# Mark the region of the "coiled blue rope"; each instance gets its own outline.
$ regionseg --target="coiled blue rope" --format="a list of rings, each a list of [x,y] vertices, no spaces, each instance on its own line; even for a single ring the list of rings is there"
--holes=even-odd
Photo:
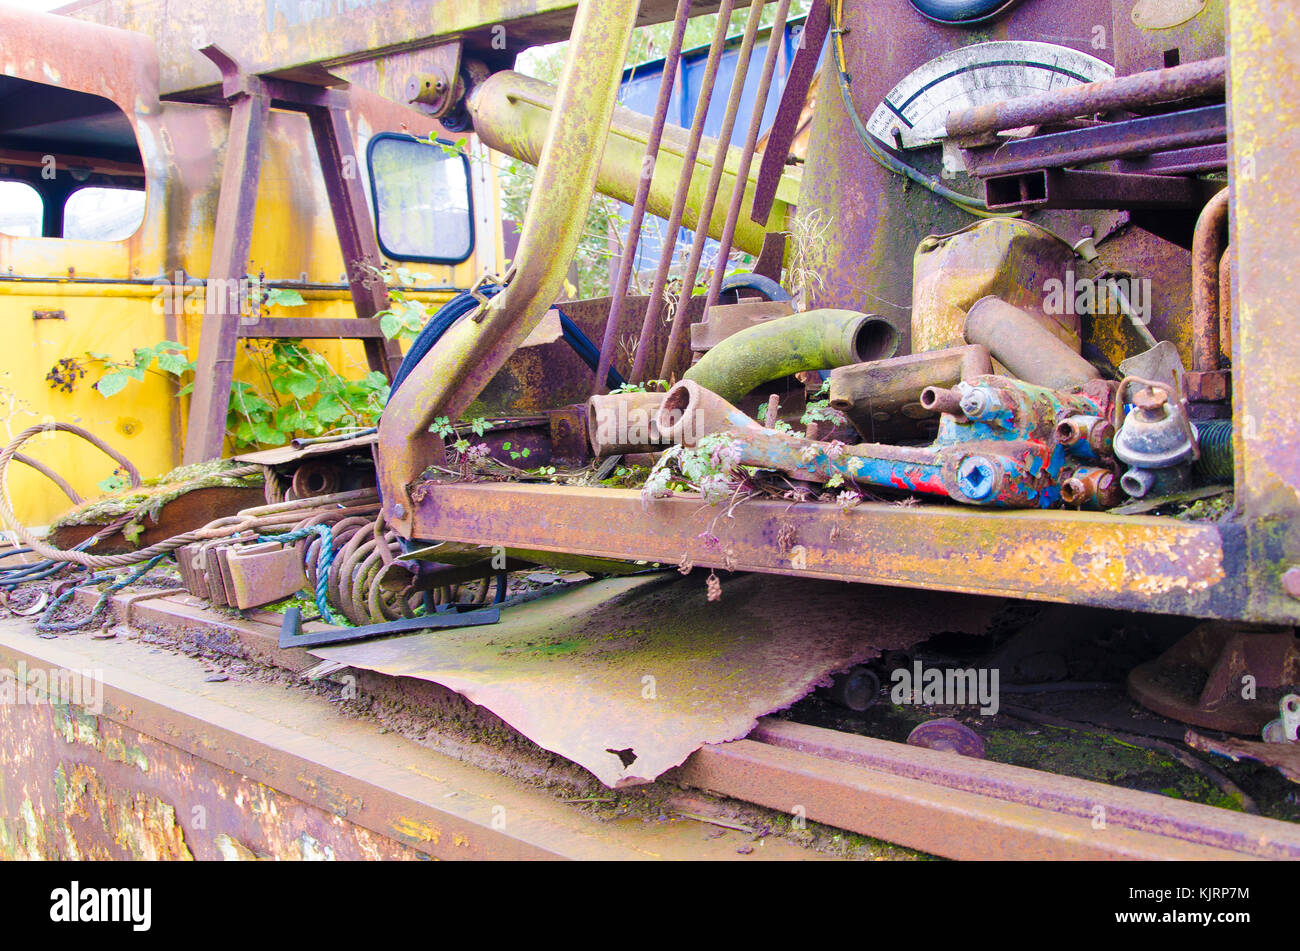
[[[328,602],[328,574],[334,558],[333,540],[330,527],[323,525],[313,525],[286,533],[271,535],[259,535],[257,541],[262,542],[277,542],[285,544],[293,543],[313,535],[319,536],[321,543],[317,553],[316,564],[314,599],[321,619],[334,626],[342,623],[332,611]]]

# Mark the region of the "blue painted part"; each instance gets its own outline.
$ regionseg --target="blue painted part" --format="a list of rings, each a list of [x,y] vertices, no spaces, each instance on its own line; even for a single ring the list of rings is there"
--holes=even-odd
[[[668,106],[668,122],[687,129],[692,124],[708,54],[708,45],[682,52],[680,72]],[[660,59],[630,67],[624,71],[619,96],[620,105],[649,116],[654,114],[665,61]],[[704,127],[704,135],[716,138],[721,130],[726,103],[736,71],[741,36],[733,36],[727,40],[712,91]],[[788,22],[782,37],[783,52],[778,59],[777,72],[764,105],[760,136],[767,134],[773,122],[806,18],[801,16]],[[730,144],[743,146],[756,102],[761,66],[770,41],[770,30],[760,32],[756,40]],[[638,249],[636,267],[640,270],[655,267],[662,245],[659,236],[666,225],[665,220],[648,215],[659,225],[658,234],[649,222]],[[688,250],[694,233],[684,228],[678,233],[677,242]],[[710,239],[705,249],[705,260],[716,254],[717,244]],[[623,205],[620,213],[630,216],[630,206]],[[830,46],[828,42],[822,50],[822,62]]]

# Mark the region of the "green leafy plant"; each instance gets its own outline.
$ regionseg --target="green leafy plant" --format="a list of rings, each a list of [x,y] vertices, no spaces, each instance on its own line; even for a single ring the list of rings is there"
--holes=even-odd
[[[425,304],[408,296],[407,292],[399,288],[413,286],[418,281],[431,281],[435,277],[427,272],[412,271],[404,267],[373,267],[369,268],[376,278],[382,280],[388,285],[389,307],[376,315],[380,322],[381,332],[389,339],[413,340],[429,317],[429,309]],[[437,143],[445,149],[453,148],[442,143]]]
[[[387,399],[389,388],[385,374],[374,370],[353,381],[342,376],[327,359],[296,338],[279,338],[269,341],[245,340],[244,349],[261,379],[260,384],[236,379],[231,386],[226,431],[237,451],[264,445],[282,445],[296,437],[312,437],[336,430],[374,425]],[[106,398],[122,392],[130,383],[143,381],[150,372],[172,379],[179,385],[177,396],[191,393],[196,366],[181,343],[164,340],[154,346],[135,349],[129,361],[120,361],[105,353],[87,353],[88,358],[106,368],[94,386]],[[268,287],[260,274],[249,279],[248,305],[260,317],[268,317],[273,308],[302,306],[306,303],[297,290]]]
[[[261,387],[244,381],[235,381],[232,386],[227,428],[237,448],[258,445],[281,445],[293,438],[319,436],[331,430],[371,426],[377,419],[387,399],[389,388],[387,378],[380,371],[370,371],[357,380],[346,379],[320,354],[306,347],[299,339],[285,338],[262,344],[249,344],[247,352],[261,372],[265,385]]]
[[[183,374],[194,371],[195,363],[188,359],[185,345],[172,341],[163,341],[150,347],[135,348],[130,361],[118,361],[105,352],[87,352],[87,358],[104,366],[105,371],[93,385],[104,397],[111,397],[122,391],[131,381],[142,382],[150,372],[173,378],[180,378]],[[178,395],[187,394],[192,387],[192,383],[183,387]]]

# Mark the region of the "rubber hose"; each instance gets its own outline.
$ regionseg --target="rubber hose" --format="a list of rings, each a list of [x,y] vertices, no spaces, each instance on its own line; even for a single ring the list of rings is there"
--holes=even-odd
[[[776,281],[766,276],[754,273],[742,273],[725,276],[722,281],[720,291],[724,293],[744,289],[753,290],[763,295],[768,301],[777,302],[788,302],[793,300],[793,296]]]
[[[1017,4],[1020,0],[911,0],[913,6],[924,17],[940,24],[959,26],[971,26],[992,20]]]

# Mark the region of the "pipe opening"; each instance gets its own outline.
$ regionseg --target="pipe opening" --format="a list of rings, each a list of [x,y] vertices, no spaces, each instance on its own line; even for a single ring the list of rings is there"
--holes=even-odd
[[[858,362],[871,362],[891,357],[896,354],[901,342],[901,336],[898,330],[887,320],[877,317],[866,317],[859,326],[855,334],[853,345]]]

